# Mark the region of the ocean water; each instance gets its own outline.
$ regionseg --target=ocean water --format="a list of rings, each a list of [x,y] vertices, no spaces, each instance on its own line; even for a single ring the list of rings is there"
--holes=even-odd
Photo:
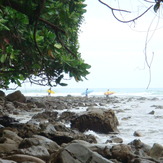
[[[150,96],[157,97],[163,97],[163,88],[151,88],[147,89],[143,88],[112,88],[108,90],[115,92],[112,96],[141,96],[146,97]],[[53,87],[52,90],[56,93],[50,95],[53,96],[65,96],[69,95],[76,96],[83,96],[85,95],[81,95],[86,91],[87,88],[72,88],[66,87],[58,88]],[[48,94],[47,89],[48,91],[49,87],[41,87],[36,86],[38,87],[26,87],[16,89],[19,90],[26,96],[47,96]],[[104,96],[104,93],[109,89],[107,88],[88,88],[88,90],[92,93],[89,93],[89,96]],[[7,94],[8,94],[16,90],[2,90]]]

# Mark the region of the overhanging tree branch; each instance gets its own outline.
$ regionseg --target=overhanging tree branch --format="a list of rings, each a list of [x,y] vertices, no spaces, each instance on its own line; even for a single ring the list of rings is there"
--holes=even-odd
[[[117,9],[112,7],[109,5],[105,3],[100,0],[98,0],[100,3],[104,5],[110,9],[115,19],[119,21],[120,22],[124,23],[128,23],[133,22],[141,17],[150,10],[153,6],[154,5],[152,5],[146,9],[143,13],[136,17],[130,20],[127,20],[127,21],[119,19],[115,14],[115,11],[123,12],[132,13],[129,11],[121,9]]]

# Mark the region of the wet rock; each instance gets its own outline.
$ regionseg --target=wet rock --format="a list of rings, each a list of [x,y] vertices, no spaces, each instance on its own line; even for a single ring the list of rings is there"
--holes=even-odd
[[[149,114],[154,115],[155,113],[156,112],[152,110],[152,111],[147,114]]]
[[[46,120],[50,122],[54,122],[58,120],[57,119],[58,113],[56,112],[44,111],[46,112],[39,113],[33,116],[32,119],[36,119],[40,121],[41,120]]]
[[[55,142],[50,139],[47,138],[39,135],[33,135],[33,138],[37,138],[35,139],[39,140],[39,145],[41,145],[45,147],[48,151],[50,154],[55,152],[59,150],[60,150],[60,146]]]
[[[37,98],[29,97],[27,99],[27,103],[28,107],[33,108],[34,107],[43,108],[47,108],[45,102],[46,101],[41,98]]]
[[[42,124],[41,127],[41,133],[47,135],[52,135],[56,133],[56,130],[53,124],[49,123],[47,123],[47,124],[43,126]]]
[[[0,142],[1,144],[5,143],[12,144],[17,144],[15,141],[5,137],[0,137]]]
[[[64,112],[60,115],[59,120],[63,122],[71,122],[69,121],[77,117],[77,114],[73,112],[67,111]]]
[[[1,97],[0,95],[0,115],[4,113],[5,100],[5,97]]]
[[[9,154],[14,153],[12,152],[18,150],[18,144],[14,143],[2,143],[4,144],[0,144],[0,156],[1,158],[1,154]]]
[[[47,149],[44,147],[40,145],[36,146],[32,146],[28,148],[20,149],[20,153],[27,155],[34,156],[36,157],[47,161],[48,160],[50,155]]]
[[[18,150],[18,147],[21,140],[22,142],[22,138],[19,137],[16,133],[9,130],[4,129],[3,128],[1,132],[0,143],[0,158],[2,153],[2,155],[5,154],[9,154],[13,153],[13,152]]]
[[[85,145],[84,143],[83,145],[88,147],[91,151],[96,152],[105,158],[111,160],[111,151],[110,153],[111,146],[105,146],[97,144],[91,144],[93,145],[90,144],[86,145],[88,144]]]
[[[163,159],[163,146],[159,144],[155,143],[154,143],[152,148],[151,149],[149,153],[150,156],[156,159],[158,159],[162,157]]]
[[[21,103],[26,102],[26,98],[20,91],[16,91],[12,93],[7,95],[6,98],[7,100],[12,102],[15,101],[21,102],[23,102]]]
[[[22,149],[29,148],[33,146],[41,146],[47,149],[47,150],[50,154],[59,150],[60,148],[60,146],[55,142],[50,139],[47,138],[39,135],[33,135],[33,137],[31,138],[26,138],[20,143],[19,148]]]
[[[52,140],[56,142],[56,143],[60,145],[64,143],[68,143],[76,139],[79,139],[87,141],[91,143],[95,142],[95,143],[97,142],[94,136],[90,135],[86,135],[82,133],[76,132],[75,132],[72,130],[65,127],[65,125],[63,128],[63,125],[59,125],[58,122],[55,126],[55,124],[51,124],[47,123],[49,124],[42,124],[41,130],[40,134],[43,136],[47,137]]]
[[[110,148],[111,153],[112,157],[111,155],[112,158],[117,160],[123,163],[126,163],[130,161],[133,157],[133,153],[131,148],[130,147],[130,146],[122,144],[118,144],[120,145],[116,145],[112,146],[111,150]]]
[[[64,143],[68,143],[72,141],[73,139],[74,141],[73,135],[71,133],[65,132],[61,132],[57,131],[52,134],[47,134],[46,132],[45,136],[46,136],[54,141],[58,144],[60,145]]]
[[[163,105],[153,105],[150,107],[155,107],[155,109],[163,109]]]
[[[151,148],[152,147],[148,145],[146,144],[145,144],[138,139],[136,139],[134,140],[127,145],[131,145],[130,146],[132,149],[134,153],[135,154],[140,156],[141,157],[148,157],[149,156],[149,152]]]
[[[141,97],[136,100],[140,101],[144,101],[148,99],[145,97]]]
[[[96,138],[92,135],[91,134],[87,135],[86,135],[82,133],[78,133],[80,134],[75,134],[74,136],[74,140],[82,140],[86,141],[90,143],[97,143],[97,142]]]
[[[2,137],[8,138],[14,141],[15,143],[20,144],[20,143],[23,139],[20,137],[14,132],[13,131],[4,129],[2,133]]]
[[[29,106],[25,103],[20,102],[16,101],[13,102],[13,103],[16,108],[19,109],[24,110],[28,110],[26,111],[31,110],[27,107]]]
[[[18,123],[18,121],[13,118],[10,117],[6,115],[3,116],[0,116],[0,124],[6,127],[14,126],[12,125]]]
[[[76,129],[77,129],[82,132],[89,130],[92,130],[96,132],[103,133],[107,134],[113,132],[118,132],[118,131],[117,127],[119,123],[115,115],[113,110],[107,110],[96,109],[85,112],[79,115],[78,117],[71,120],[71,128]]]
[[[5,106],[8,111],[12,112],[16,109],[13,103],[11,102],[7,102]]]
[[[111,136],[109,140],[106,141],[106,143],[122,143],[123,141],[123,139],[116,136]]]
[[[131,118],[131,116],[127,116],[129,117],[125,117],[120,120],[127,120]]]
[[[0,97],[4,98],[5,97],[5,93],[4,92],[0,90]]]
[[[158,101],[160,99],[156,97],[153,98],[151,98],[151,101]]]
[[[27,138],[32,137],[32,136],[40,133],[41,129],[39,125],[36,121],[30,121],[25,124],[19,124],[14,126],[18,131],[20,137],[25,138]]]
[[[53,123],[54,126],[57,131],[64,132],[70,132],[71,134],[72,130],[71,129],[67,127],[63,124],[59,122],[55,123]]]
[[[73,143],[69,144],[60,152],[56,158],[55,157],[51,159],[50,163],[80,163],[78,162],[85,163],[96,163],[94,162],[99,163],[113,163],[113,162],[106,159],[97,153],[92,151],[85,146],[79,143]]]
[[[140,131],[136,131],[132,134],[137,137],[142,137],[142,133],[138,132]]]

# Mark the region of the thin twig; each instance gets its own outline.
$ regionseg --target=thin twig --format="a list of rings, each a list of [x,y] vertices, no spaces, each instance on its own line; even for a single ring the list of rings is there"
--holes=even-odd
[[[154,57],[154,51],[152,54],[152,58],[149,64],[148,60],[147,53],[148,44],[151,39],[153,36],[155,32],[155,29],[153,32],[150,38],[148,40],[150,30],[154,20],[155,20],[156,16],[155,16],[150,24],[150,26],[148,27],[146,39],[145,44],[144,53],[145,57],[145,61],[149,71],[149,81],[146,89],[148,89],[150,85],[152,76],[151,69],[152,64]],[[157,22],[156,29],[158,25],[158,24]]]
[[[113,15],[116,19],[117,20],[120,22],[125,23],[136,22],[134,21],[140,18],[145,14],[151,9],[152,6],[153,8],[153,5],[152,5],[148,8],[141,14],[135,18],[134,18],[130,20],[126,20],[128,21],[120,20],[115,14],[113,9],[112,12]]]
[[[65,34],[65,31],[60,28],[59,27],[44,19],[40,17],[39,20],[40,21],[51,27],[53,30],[58,31],[59,31]]]
[[[120,11],[124,12],[131,13],[130,11],[119,9],[113,8],[107,4],[103,2],[100,0],[98,1],[112,10],[116,11]]]
[[[98,0],[100,3],[108,7],[111,11],[116,20],[118,20],[120,22],[124,23],[128,23],[133,22],[141,17],[150,10],[153,6],[154,5],[152,5],[146,9],[143,13],[138,16],[137,17],[130,20],[124,21],[125,20],[121,20],[115,15],[115,11],[124,12],[131,13],[131,11],[119,9],[114,8],[109,5],[105,3],[100,0]]]

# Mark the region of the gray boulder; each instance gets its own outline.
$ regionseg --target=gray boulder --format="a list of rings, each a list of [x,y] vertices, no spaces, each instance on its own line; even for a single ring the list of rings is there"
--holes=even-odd
[[[3,136],[3,137],[8,138],[14,141],[15,143],[20,144],[20,143],[23,139],[17,135],[18,134],[10,130],[3,130],[3,134],[2,132]]]
[[[4,92],[0,90],[0,97],[4,97],[3,98],[5,97],[5,93]]]
[[[33,137],[32,138],[28,138],[22,139],[24,140],[20,143],[19,148],[22,149],[29,148],[33,146],[42,146],[46,148],[50,154],[59,150],[60,148],[60,146],[58,144],[51,140],[45,137],[38,135],[33,135]]]
[[[57,119],[58,113],[57,112],[45,111],[46,112],[39,113],[33,116],[32,119],[35,119],[41,121],[42,120],[46,120],[50,122],[55,122]]]
[[[1,144],[0,142],[0,154],[9,154],[13,152],[14,151],[18,150],[18,145],[15,143],[3,143]]]
[[[135,154],[140,156],[141,157],[148,157],[149,155],[149,151],[150,153],[151,146],[148,145],[142,142],[140,141],[142,140],[136,139],[134,140],[128,144],[132,149],[134,153]]]
[[[26,102],[26,98],[19,90],[17,91],[16,91],[12,93],[7,95],[6,98],[7,100],[13,102],[14,101],[23,102],[21,103]]]
[[[71,120],[71,128],[76,129],[77,129],[81,132],[87,131],[88,130],[92,130],[99,133],[103,133],[106,134],[114,132],[118,132],[118,131],[117,127],[119,123],[116,116],[115,115],[114,111],[110,109],[111,110],[94,109],[80,114],[78,117]]]
[[[4,126],[5,127],[9,127],[13,125],[13,124],[17,124],[19,122],[13,118],[6,115],[2,115],[2,117],[0,114],[0,124]]]
[[[153,146],[150,151],[150,156],[156,159],[163,158],[163,146],[159,144],[155,143],[154,142]]]
[[[92,151],[85,146],[79,143],[70,143],[72,144],[68,144],[57,156],[58,157],[53,157],[50,162],[51,163],[113,163],[113,162],[106,159],[97,153]]]
[[[18,147],[20,143],[22,140],[22,138],[18,136],[15,132],[8,130],[3,130],[0,134],[2,134],[2,137],[0,137],[0,154],[5,153],[5,154],[9,154],[13,152],[14,151],[18,150]]]
[[[50,155],[47,149],[44,147],[40,145],[38,146],[32,146],[28,148],[20,149],[20,153],[27,155],[33,156],[47,161],[48,160]]]
[[[40,135],[47,137],[52,140],[56,142],[57,144],[61,145],[63,143],[69,143],[74,140],[77,139],[83,140],[87,141],[91,143],[97,143],[97,142],[94,136],[92,135],[86,135],[82,133],[76,132],[75,132],[72,130],[62,125],[59,125],[57,122],[56,124],[50,123],[46,123],[41,125],[41,130]]]
[[[111,151],[111,155],[112,159],[115,159],[123,163],[127,163],[134,158],[134,155],[132,150],[129,145],[121,144],[117,144],[119,145],[115,145],[109,150]]]

